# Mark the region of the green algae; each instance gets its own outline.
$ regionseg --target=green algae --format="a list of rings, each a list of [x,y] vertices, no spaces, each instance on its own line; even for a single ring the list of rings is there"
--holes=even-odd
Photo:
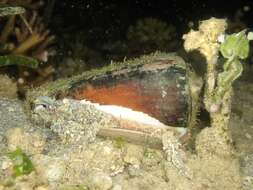
[[[25,13],[25,9],[22,7],[0,7],[0,17],[12,15],[22,14]]]
[[[121,149],[126,145],[126,141],[121,137],[119,137],[115,139],[114,142],[114,146],[119,149]]]
[[[34,167],[29,157],[19,148],[15,149],[17,150],[8,153],[7,156],[14,162],[13,169],[13,177],[16,177],[29,174],[34,170]]]
[[[0,67],[4,66],[15,65],[23,66],[33,68],[37,68],[39,64],[39,62],[35,59],[30,57],[19,55],[7,55],[5,56],[0,56]]]

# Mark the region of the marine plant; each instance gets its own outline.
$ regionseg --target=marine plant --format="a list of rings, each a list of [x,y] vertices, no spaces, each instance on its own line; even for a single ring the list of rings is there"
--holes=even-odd
[[[30,174],[34,169],[34,167],[29,157],[19,148],[15,149],[17,150],[8,153],[8,157],[12,160],[14,164],[13,167],[13,177],[18,177],[18,176]]]
[[[234,81],[241,76],[243,70],[242,61],[242,60],[247,58],[249,53],[249,40],[250,40],[246,34],[246,30],[241,31],[241,32],[229,35],[226,35],[224,40],[222,40],[222,43],[220,47],[220,51],[222,55],[226,60],[223,65],[223,72],[219,72],[217,80],[217,85],[214,92],[213,99],[214,103],[220,105],[221,103],[222,98],[225,94],[231,88]]]
[[[18,80],[21,87],[27,83],[36,85],[42,82],[51,78],[54,71],[53,66],[49,64],[43,64],[39,65],[39,63],[47,62],[51,51],[51,46],[54,41],[55,36],[51,35],[49,30],[45,24],[41,16],[41,8],[44,3],[43,1],[27,0],[5,0],[0,2],[0,24],[3,26],[0,31],[0,55],[5,56],[0,59],[1,63],[0,66],[13,65],[19,65],[16,68],[16,76],[21,80]],[[29,70],[27,67],[34,68]]]
[[[48,48],[52,43],[54,39],[54,36],[50,35],[50,32],[43,23],[43,21],[38,12],[38,7],[37,3],[36,5],[31,1],[15,1],[7,0],[5,4],[1,3],[0,5],[3,6],[0,11],[2,16],[6,16],[8,17],[1,18],[0,22],[3,26],[0,36],[0,42],[2,45],[0,52],[6,54],[15,54],[27,55],[35,58],[45,62],[47,61],[48,52]]]
[[[26,66],[30,67],[35,68],[39,65],[38,64],[37,60],[34,59],[29,57],[18,55],[7,55],[3,56],[0,56],[0,66],[4,66],[13,64]],[[0,9],[0,17],[5,16],[21,15],[22,14],[26,11],[25,10],[23,7],[3,7],[1,8]],[[2,34],[1,39],[7,38],[6,37],[6,33],[8,33],[7,29],[5,29]],[[7,44],[3,44],[2,43],[3,49],[7,48],[8,45]],[[24,19],[22,16],[20,17]],[[24,22],[26,22],[25,19]]]
[[[233,91],[233,85],[235,80],[241,76],[243,69],[242,60],[247,58],[249,53],[249,38],[247,37],[246,30],[234,34],[226,35],[225,32],[227,25],[226,20],[222,19],[211,18],[211,19],[200,22],[199,31],[192,30],[187,34],[182,37],[185,41],[184,46],[187,52],[188,51],[198,50],[206,59],[207,68],[204,79],[204,100],[203,100],[205,108],[209,113],[211,120],[211,126],[215,128],[212,132],[213,138],[216,138],[217,136],[224,137],[223,143],[219,142],[220,146],[220,151],[221,153],[226,143],[231,142],[231,139],[228,131],[229,121],[231,110],[231,102]],[[215,151],[219,151],[219,148],[215,147]],[[223,59],[220,59],[222,55]],[[210,131],[206,132],[210,134]]]

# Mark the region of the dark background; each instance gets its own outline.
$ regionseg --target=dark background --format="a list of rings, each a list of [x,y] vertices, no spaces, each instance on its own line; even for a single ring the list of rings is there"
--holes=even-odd
[[[165,52],[177,52],[181,56],[189,55],[184,52],[182,35],[189,32],[191,28],[198,30],[199,21],[214,17],[227,19],[230,27],[227,33],[234,33],[246,28],[253,27],[253,0],[159,0],[113,0],[109,1],[95,0],[47,0],[45,8],[46,12],[44,14],[50,29],[51,33],[57,37],[55,45],[56,54],[49,63],[55,65],[57,73],[57,77],[70,76],[94,68],[109,64],[113,61],[121,61],[125,59],[129,59],[159,50]],[[175,28],[174,32],[164,36],[172,35],[168,41],[159,39],[159,35],[163,37],[164,33],[159,27],[155,29],[161,31],[159,34],[150,29],[149,38],[152,37],[149,43],[141,43],[141,37],[130,39],[128,34],[129,28],[136,25],[137,21],[144,20],[146,18],[152,18],[156,20],[155,22],[162,22]],[[54,1],[54,5],[49,14],[47,10],[51,10],[47,7]],[[253,60],[249,59],[248,63],[252,64]],[[160,46],[164,42],[167,46]],[[189,28],[189,23],[193,24]]]
[[[160,19],[176,26],[179,33],[187,32],[187,25],[189,21],[197,21],[210,18],[212,16],[223,18],[228,18],[233,19],[236,13],[240,8],[242,11],[244,6],[249,6],[250,10],[244,13],[242,20],[250,26],[253,26],[253,4],[251,0],[192,0],[144,0],[114,0],[110,1],[90,0],[56,0],[52,18],[54,25],[58,27],[53,29],[57,32],[64,32],[63,29],[70,31],[83,29],[88,30],[91,36],[89,37],[99,40],[120,39],[125,37],[125,32],[129,26],[135,23],[139,18],[151,17]]]

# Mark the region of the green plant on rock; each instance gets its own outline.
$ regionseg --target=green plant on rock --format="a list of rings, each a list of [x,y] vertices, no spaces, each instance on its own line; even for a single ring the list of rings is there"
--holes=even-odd
[[[225,36],[224,42],[222,43],[220,47],[220,51],[222,55],[226,60],[224,64],[223,65],[223,72],[222,72],[218,74],[217,85],[214,95],[214,101],[220,101],[226,92],[231,88],[234,81],[242,74],[243,68],[241,60],[245,59],[248,57],[249,53],[249,41],[244,30],[240,32],[235,34]]]
[[[223,154],[227,149],[231,154],[232,150],[231,141],[231,136],[228,129],[231,112],[231,102],[233,91],[232,87],[234,82],[243,72],[242,60],[247,58],[249,53],[249,42],[250,38],[246,35],[246,30],[241,31],[241,32],[229,35],[225,35],[225,31],[227,26],[226,20],[223,19],[212,18],[201,22],[200,23],[198,31],[191,30],[189,33],[183,36],[185,49],[188,51],[198,50],[205,58],[207,67],[204,79],[204,105],[210,116],[212,129],[202,131],[203,136],[198,138],[202,144],[206,144],[205,138],[207,139],[213,138],[211,142],[217,141],[217,144],[213,143],[213,147],[209,149],[210,152],[214,151]],[[223,56],[224,62],[221,61],[220,54]]]
[[[243,69],[242,60],[247,58],[249,54],[249,40],[247,37],[245,30],[241,31],[241,32],[229,35],[225,35],[224,39],[221,44],[219,48],[220,53],[224,57],[225,61],[223,64],[223,70],[217,73],[216,83],[215,87],[211,93],[212,94],[208,94],[209,99],[208,102],[209,107],[209,111],[214,114],[213,120],[218,112],[219,116],[221,113],[225,114],[230,115],[230,104],[232,93],[232,88],[234,81],[240,77],[242,73]],[[218,122],[221,120],[215,120],[214,121]],[[227,96],[227,101],[224,101]]]
[[[33,171],[34,171],[34,167],[29,157],[19,148],[15,149],[17,150],[8,153],[7,155],[13,162],[14,163],[13,168],[13,177],[16,177],[29,174]]]

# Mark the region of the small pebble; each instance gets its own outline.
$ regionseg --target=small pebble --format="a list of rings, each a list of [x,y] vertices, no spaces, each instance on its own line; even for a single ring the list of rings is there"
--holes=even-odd
[[[13,107],[9,107],[8,110],[10,112],[14,112],[15,111]]]
[[[40,186],[35,189],[36,190],[50,190],[48,188],[43,186]]]
[[[12,162],[10,160],[8,161],[3,161],[2,166],[1,165],[2,170],[5,170],[11,167],[12,166]]]
[[[252,136],[248,133],[246,133],[245,136],[247,139],[252,139]]]
[[[121,185],[117,184],[113,186],[112,190],[122,190],[122,189]]]
[[[128,169],[128,173],[130,177],[136,177],[141,175],[141,173],[140,166],[138,165],[129,165]]]
[[[88,184],[87,184],[90,189],[97,190],[107,190],[111,189],[112,185],[112,180],[110,176],[105,173],[101,172],[91,172],[91,173],[88,178]]]

